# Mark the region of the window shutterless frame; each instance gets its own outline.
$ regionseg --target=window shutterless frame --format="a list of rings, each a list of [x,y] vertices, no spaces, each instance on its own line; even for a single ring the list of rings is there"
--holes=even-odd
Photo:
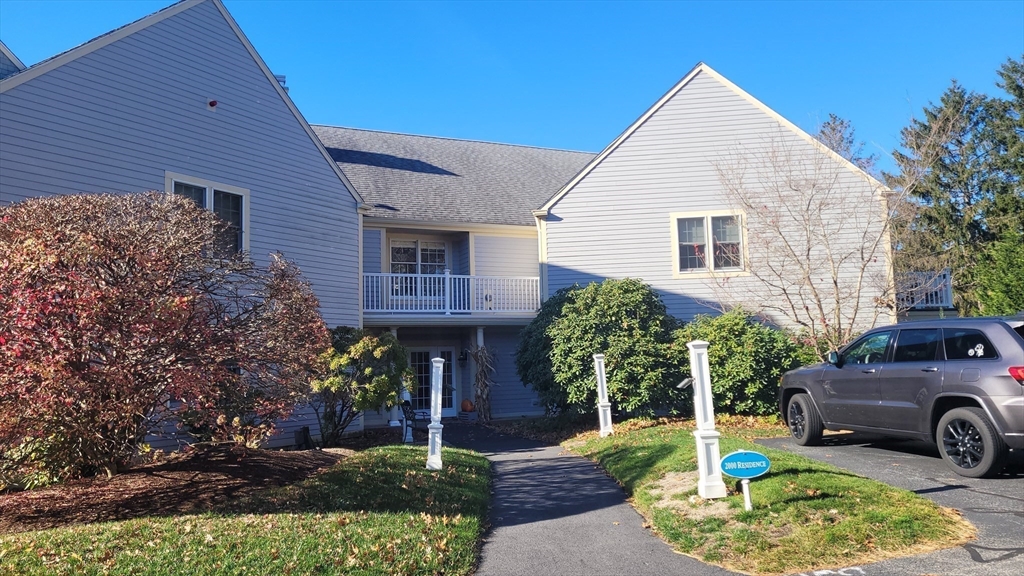
[[[178,193],[190,198],[205,209],[212,210],[229,223],[237,236],[236,244],[241,251],[248,253],[250,249],[250,214],[251,210],[250,191],[244,188],[187,175],[165,171],[165,193]]]
[[[749,274],[747,268],[748,254],[744,212],[734,210],[719,210],[714,211],[680,212],[670,213],[670,221],[672,252],[672,268],[673,278],[698,278],[716,276],[741,276]]]

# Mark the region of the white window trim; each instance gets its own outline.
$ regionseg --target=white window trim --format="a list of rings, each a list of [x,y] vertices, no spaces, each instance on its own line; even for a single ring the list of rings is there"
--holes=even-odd
[[[669,214],[669,222],[671,232],[672,274],[673,279],[688,279],[732,277],[749,276],[749,255],[745,212],[738,210],[728,210],[722,210],[675,212]],[[711,218],[720,216],[739,216],[740,223],[741,239],[742,269],[715,270],[713,261],[712,235]],[[691,271],[681,271],[679,267],[679,238],[677,221],[684,218],[705,218],[705,223],[707,252],[712,256],[709,260],[707,269]]]
[[[205,204],[208,210],[213,210],[214,198],[214,189],[241,196],[242,198],[242,251],[247,254],[250,252],[250,218],[251,206],[249,189],[243,188],[192,176],[165,171],[165,193],[173,194],[175,182],[205,188],[206,192]]]

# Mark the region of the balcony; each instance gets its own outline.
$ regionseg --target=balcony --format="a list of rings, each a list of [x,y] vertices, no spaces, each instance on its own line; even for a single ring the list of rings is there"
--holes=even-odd
[[[951,273],[948,268],[939,272],[913,272],[905,274],[901,280],[898,298],[900,308],[904,310],[921,310],[954,309]]]
[[[489,315],[494,316],[532,317],[540,307],[540,283],[538,277],[499,277],[455,275],[447,271],[443,274],[411,274],[363,273],[363,310],[365,315],[450,317],[455,316],[472,317]]]

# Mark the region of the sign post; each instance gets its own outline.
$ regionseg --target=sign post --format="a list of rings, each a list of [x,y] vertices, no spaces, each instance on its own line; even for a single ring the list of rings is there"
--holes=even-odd
[[[600,430],[600,437],[604,437],[613,434],[612,420],[611,415],[611,405],[608,399],[607,387],[604,362],[605,358],[603,354],[593,354],[597,382],[598,396],[598,406]]]
[[[696,440],[699,476],[698,485],[698,493],[703,499],[724,498],[727,494],[719,462],[719,434],[715,429],[709,362],[707,350],[709,343],[705,341],[693,341],[686,344],[690,352],[691,374],[693,380],[695,417],[697,428],[693,433]]]
[[[765,455],[751,451],[741,450],[729,454],[721,459],[721,473],[740,479],[744,496],[744,507],[746,511],[752,510],[752,506],[750,494],[750,479],[758,477],[768,472],[770,468],[770,461]]]
[[[432,361],[431,382],[431,422],[428,426],[428,456],[426,464],[426,468],[430,470],[442,470],[442,464],[441,451],[443,426],[440,422],[441,418],[443,359],[435,357]]]

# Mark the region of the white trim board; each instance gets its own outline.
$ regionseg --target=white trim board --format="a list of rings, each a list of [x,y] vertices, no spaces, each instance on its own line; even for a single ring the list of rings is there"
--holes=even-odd
[[[607,157],[663,107],[679,92],[685,87],[700,73],[705,73],[720,82],[730,90],[746,100],[788,129],[837,161],[842,165],[867,181],[880,192],[880,197],[885,197],[881,193],[888,190],[883,184],[776,112],[736,85],[704,63],[700,61],[696,66],[613,141],[575,176],[549,199],[539,210],[534,211],[534,215],[539,218],[546,218],[554,206]]]
[[[537,234],[536,227],[532,226],[441,221],[429,221],[406,219],[385,218],[364,216],[366,226],[375,228],[413,230],[425,230],[456,233],[475,232],[483,235],[525,237],[535,238]]]

